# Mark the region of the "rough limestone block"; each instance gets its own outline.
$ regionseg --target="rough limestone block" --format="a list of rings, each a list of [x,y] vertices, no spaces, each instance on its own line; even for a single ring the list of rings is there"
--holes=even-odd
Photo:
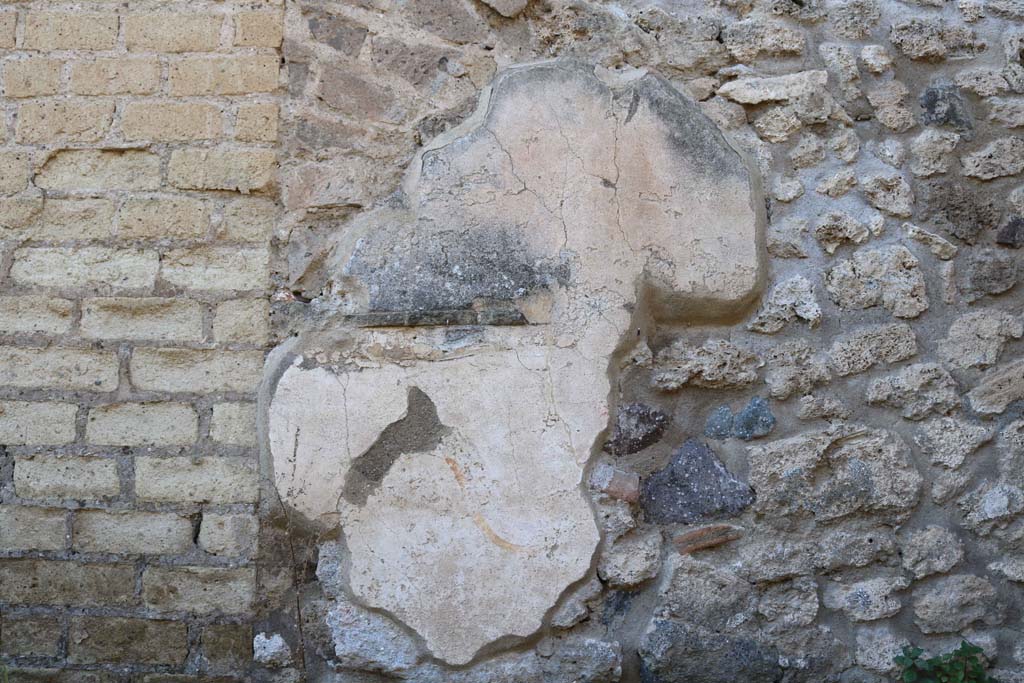
[[[580,486],[590,456],[607,426],[615,349],[635,337],[634,316],[693,321],[735,317],[751,307],[761,287],[763,203],[756,175],[695,103],[653,75],[606,81],[581,64],[557,62],[515,68],[499,74],[468,121],[427,145],[406,174],[403,199],[361,214],[336,236],[326,268],[339,287],[322,303],[340,314],[334,334],[347,341],[327,355],[318,355],[315,335],[300,338],[275,352],[270,368],[269,444],[278,494],[293,511],[325,527],[340,523],[350,555],[349,588],[357,602],[399,620],[420,635],[431,653],[449,664],[464,664],[494,640],[534,633],[564,590],[588,572],[599,537],[597,521]],[[462,337],[426,325],[457,321],[484,325]]]

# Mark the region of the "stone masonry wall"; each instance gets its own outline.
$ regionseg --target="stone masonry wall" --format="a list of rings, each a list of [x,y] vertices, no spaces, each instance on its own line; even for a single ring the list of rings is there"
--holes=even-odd
[[[981,646],[1000,681],[1024,681],[1024,329],[1020,250],[1024,245],[1024,5],[1018,0],[195,0],[0,1],[0,501],[0,658],[14,683],[289,682],[883,683],[894,675],[893,656],[911,642],[938,654],[966,638]]]
[[[0,2],[0,72],[3,118],[0,124],[0,519],[0,654],[11,683],[44,681],[169,683],[229,672],[242,681],[251,662],[252,619],[256,606],[257,467],[254,400],[268,340],[268,247],[275,211],[282,11],[279,2]]]

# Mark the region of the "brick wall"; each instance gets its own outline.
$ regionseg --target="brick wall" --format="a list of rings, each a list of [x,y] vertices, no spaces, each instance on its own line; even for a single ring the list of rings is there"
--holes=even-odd
[[[0,77],[4,117],[0,126],[0,516],[0,660],[10,669],[10,681],[194,682],[226,674],[243,679],[251,658],[258,486],[254,401],[268,339],[268,249],[276,196],[278,93],[282,19],[278,3],[184,2],[0,2]]]

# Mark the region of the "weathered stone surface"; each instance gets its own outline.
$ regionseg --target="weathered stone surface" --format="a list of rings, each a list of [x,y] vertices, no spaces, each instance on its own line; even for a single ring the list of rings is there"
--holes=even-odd
[[[611,587],[627,587],[639,584],[657,575],[661,559],[662,538],[660,530],[653,528],[642,532],[635,530],[617,539],[607,547],[600,557],[597,570],[600,578]]]
[[[910,533],[900,542],[903,568],[912,573],[918,579],[937,573],[944,573],[955,566],[963,559],[964,553],[963,544],[951,530],[937,526],[929,526],[924,529]]]
[[[607,84],[583,66],[561,61],[512,69],[499,75],[474,116],[422,150],[407,175],[402,199],[358,215],[337,237],[325,269],[338,286],[320,302],[351,321],[337,336],[347,339],[329,364],[312,337],[294,342],[275,357],[279,373],[269,410],[269,438],[277,488],[285,505],[321,525],[339,520],[350,555],[349,588],[358,602],[392,616],[420,634],[432,654],[451,664],[467,663],[488,642],[535,632],[563,590],[587,572],[599,529],[579,483],[595,442],[606,426],[610,360],[629,324],[641,280],[651,315],[674,320],[743,311],[756,293],[761,279],[757,239],[761,210],[748,166],[692,103],[653,75]],[[442,328],[401,328],[452,321],[485,324],[461,339]],[[709,364],[694,370],[700,382],[714,382]],[[428,16],[417,2],[415,21]],[[363,330],[358,325],[398,325]]]
[[[872,621],[889,617],[898,613],[902,606],[900,599],[892,596],[892,593],[907,588],[911,582],[907,579],[896,575],[896,577],[880,577],[846,584],[833,582],[826,584],[822,601],[826,607],[843,611],[851,620],[859,622]]]
[[[991,199],[981,196],[971,188],[958,183],[948,183],[932,182],[925,185],[923,203],[927,210],[927,217],[930,222],[940,229],[969,244],[973,244],[988,230],[995,228],[999,220],[1000,212]]]
[[[633,503],[639,499],[639,476],[634,472],[614,467],[606,463],[599,463],[592,471],[590,479],[590,487],[614,499]]]
[[[764,363],[755,354],[726,340],[712,339],[698,347],[688,344],[683,340],[679,340],[658,353],[655,359],[654,383],[660,390],[675,391],[687,384],[711,388],[729,388],[747,385],[757,381],[757,369]]]
[[[916,177],[926,177],[947,172],[953,159],[952,153],[960,139],[959,134],[929,128],[912,140],[910,146],[911,157],[910,170]]]
[[[923,90],[918,100],[922,110],[922,122],[927,125],[948,126],[960,134],[963,139],[968,140],[973,139],[974,129],[973,115],[966,100],[955,85],[941,78],[935,80],[930,86]]]
[[[771,432],[777,422],[766,400],[755,396],[740,412],[735,415],[733,422],[732,434],[737,438],[746,441],[766,436]]]
[[[1001,226],[996,234],[996,243],[1005,246],[1018,249],[1024,246],[1024,216],[1009,216]]]
[[[626,455],[638,452],[659,441],[670,423],[670,417],[658,409],[639,403],[631,403],[620,407],[616,415],[611,438],[605,442],[604,449],[614,455]]]
[[[832,300],[842,308],[861,309],[882,305],[897,318],[914,318],[929,308],[929,304],[924,278],[919,269],[919,261],[907,248],[900,245],[894,245],[875,249],[862,249],[856,252],[851,259],[843,261],[827,271],[825,276],[826,288]]]
[[[867,401],[871,404],[878,404],[901,409],[902,416],[911,420],[920,420],[932,413],[943,415],[949,413],[959,405],[956,382],[941,365],[933,363],[921,363],[906,367],[896,374],[873,381],[867,388]]]
[[[981,413],[1003,413],[1010,404],[1024,397],[1024,358],[990,369],[984,374],[980,383],[967,394],[967,400],[972,410]]]
[[[808,432],[798,436],[748,448],[750,483],[758,495],[754,508],[760,515],[779,520],[807,517],[820,521],[836,520],[855,514],[870,515],[882,520],[897,522],[907,517],[918,500],[923,479],[913,465],[909,448],[898,436],[881,430],[848,426],[833,430]]]
[[[1015,175],[1024,170],[1024,137],[1008,137],[994,140],[981,149],[974,153],[963,156],[961,160],[964,176],[979,178],[983,180],[989,180],[1000,177]]]
[[[960,284],[960,288],[969,302],[973,302],[987,295],[997,295],[1012,289],[1018,280],[1020,268],[1015,254],[993,249],[983,249],[972,252],[964,268]]]
[[[905,323],[892,323],[888,324],[865,326],[835,340],[829,352],[829,366],[840,377],[864,372],[879,363],[892,364],[913,357],[918,352],[916,337],[911,327]]]
[[[767,627],[773,631],[783,631],[810,625],[819,612],[818,583],[811,577],[800,577],[791,580],[771,585],[764,590],[758,601],[757,610],[769,623]]]
[[[938,578],[935,582],[914,590],[913,595],[915,622],[920,630],[926,634],[954,632],[960,631],[976,621],[982,621],[990,625],[1002,622],[1002,606],[991,583],[985,579],[977,576],[960,574]]]
[[[948,366],[960,369],[975,367],[986,368],[996,363],[1003,348],[1009,339],[1019,339],[1024,333],[1024,325],[1019,318],[1003,311],[990,309],[968,312],[953,322],[946,337],[939,342],[938,350],[939,356]]]
[[[802,420],[821,419],[831,419],[846,420],[850,415],[849,409],[838,400],[832,397],[808,395],[801,397],[798,409],[798,418]]]
[[[814,236],[828,254],[833,254],[837,248],[847,243],[860,244],[866,241],[871,234],[869,226],[861,222],[844,212],[830,212],[818,220],[813,232]]]
[[[733,683],[740,680],[750,683],[772,683],[780,680],[783,674],[778,662],[778,654],[771,646],[760,643],[752,637],[723,634],[684,622],[658,619],[652,621],[640,644],[641,674],[644,679],[664,683]]]
[[[826,71],[805,71],[776,77],[738,79],[719,87],[718,95],[743,104],[756,104],[775,101],[786,102],[812,93],[826,86],[828,76]]]
[[[858,628],[856,634],[856,660],[859,665],[869,670],[884,673],[890,673],[896,670],[897,666],[893,658],[901,654],[903,648],[912,644],[905,636],[899,635],[889,624],[865,626]]]
[[[988,535],[996,528],[1004,527],[1024,511],[1024,490],[1017,486],[1003,482],[985,481],[981,486],[965,495],[957,502],[964,514],[964,526],[983,535]]]
[[[933,464],[941,465],[947,468],[954,469],[963,464],[967,457],[992,438],[993,434],[990,428],[951,417],[938,417],[922,423],[914,440],[925,455],[929,456]]]
[[[754,320],[747,325],[749,330],[766,334],[772,334],[778,332],[789,322],[797,319],[806,321],[810,328],[817,327],[821,320],[822,313],[814,293],[814,288],[810,281],[801,276],[796,276],[777,285],[772,289]]]
[[[765,376],[765,381],[773,398],[784,400],[792,395],[809,393],[815,386],[826,382],[831,378],[824,361],[807,342],[793,341],[778,345],[770,351],[767,357],[768,369]]]
[[[528,0],[484,0],[487,5],[505,17],[511,18],[516,16],[522,12],[528,4]]]
[[[748,486],[735,478],[718,459],[715,454],[707,445],[695,440],[689,440],[673,454],[672,459],[666,467],[647,477],[642,484],[641,505],[648,520],[657,523],[695,523],[718,517],[734,516],[752,503],[753,494]]]
[[[871,205],[884,213],[893,216],[906,218],[911,216],[915,199],[913,192],[909,184],[901,175],[891,173],[871,176],[862,179],[860,183],[864,196]]]

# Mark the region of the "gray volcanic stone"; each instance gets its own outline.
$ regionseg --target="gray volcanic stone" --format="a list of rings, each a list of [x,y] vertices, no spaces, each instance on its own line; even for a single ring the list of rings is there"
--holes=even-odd
[[[770,409],[767,400],[755,396],[742,411],[736,415],[733,421],[733,436],[742,440],[750,440],[768,435],[774,427],[776,420]]]
[[[709,415],[705,424],[705,436],[709,438],[720,439],[728,438],[732,433],[734,417],[731,410],[728,406],[724,405],[718,408]]]
[[[1015,254],[993,249],[985,249],[971,254],[970,258],[964,268],[964,277],[961,288],[968,301],[975,301],[986,295],[993,295],[1000,294],[1013,288],[1018,278],[1019,267]]]
[[[611,438],[604,443],[604,450],[614,455],[626,455],[636,453],[659,441],[663,435],[670,421],[669,416],[657,409],[640,403],[630,403],[620,408],[617,414]]]
[[[1000,228],[996,236],[996,242],[1001,245],[1013,248],[1019,248],[1024,245],[1024,216],[1019,216],[1015,215],[1009,217],[1006,221]]]
[[[644,683],[735,683],[739,681],[746,683],[774,683],[782,680],[783,672],[778,662],[779,657],[775,649],[750,637],[721,634],[684,622],[657,619],[652,622],[640,643],[641,679]]]
[[[655,523],[693,523],[716,517],[736,515],[753,502],[753,492],[747,485],[737,479],[728,471],[709,447],[697,440],[691,439],[675,452],[669,464],[663,469],[650,475],[642,484],[641,503],[648,520]]]

